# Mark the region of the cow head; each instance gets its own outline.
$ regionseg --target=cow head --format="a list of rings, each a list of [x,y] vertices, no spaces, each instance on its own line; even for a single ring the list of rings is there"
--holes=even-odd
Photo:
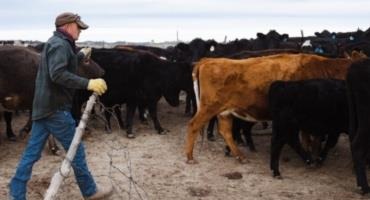
[[[164,81],[162,78],[162,92],[163,96],[167,102],[169,104],[172,106],[179,106],[180,101],[179,100],[180,90],[178,82],[177,84],[177,79],[175,74],[172,74],[172,75],[168,73],[168,74],[166,73]]]
[[[178,106],[180,101],[179,102],[180,91],[183,90],[187,92],[192,91],[192,79],[191,74],[192,66],[187,62],[169,62],[165,61],[166,65],[165,70],[160,71],[162,73],[161,77],[163,91],[162,92],[165,99],[171,106]]]
[[[98,78],[103,76],[105,72],[104,71],[99,65],[90,58],[88,58],[81,61],[78,68],[77,69],[77,74],[80,76],[91,79],[92,78]]]

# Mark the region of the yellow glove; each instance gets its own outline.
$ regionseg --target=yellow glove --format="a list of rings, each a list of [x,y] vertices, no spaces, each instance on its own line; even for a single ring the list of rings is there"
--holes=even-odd
[[[97,93],[98,95],[102,95],[107,89],[107,87],[106,83],[103,79],[99,78],[97,79],[90,79],[88,85],[87,89]]]

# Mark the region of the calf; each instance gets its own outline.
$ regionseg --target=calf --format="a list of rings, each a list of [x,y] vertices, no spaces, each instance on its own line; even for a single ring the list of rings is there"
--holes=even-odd
[[[92,58],[102,66],[105,70],[105,74],[103,77],[106,81],[109,89],[100,99],[104,105],[110,107],[117,104],[120,105],[125,103],[127,107],[127,113],[126,117],[127,127],[127,137],[132,138],[135,136],[132,131],[133,125],[133,118],[135,111],[138,106],[142,108],[148,108],[150,116],[154,123],[155,128],[159,134],[165,133],[159,122],[157,115],[157,103],[162,96],[172,106],[179,106],[179,96],[180,90],[192,91],[192,86],[190,66],[186,63],[174,62],[163,60],[151,53],[129,49],[93,49],[92,54]],[[109,120],[110,114],[106,112],[107,120]],[[124,125],[121,120],[120,124]]]
[[[326,79],[311,79],[313,80],[295,81],[277,81],[272,83],[268,93],[269,97],[269,107],[271,112],[273,132],[271,142],[271,159],[270,166],[274,177],[280,177],[279,166],[279,159],[283,147],[286,143],[290,146],[300,155],[305,155],[307,164],[312,162],[312,157],[303,150],[299,141],[299,131],[318,137],[328,137],[324,148],[320,153],[316,161],[321,164],[325,159],[329,150],[336,145],[340,133],[344,132],[348,132],[348,105],[346,95],[345,80]]]
[[[349,114],[350,118],[349,125],[349,132],[351,148],[355,171],[356,172],[357,184],[361,189],[363,193],[368,193],[370,190],[367,179],[366,161],[369,157],[370,135],[369,136],[370,128],[370,63],[370,59],[366,59],[355,63],[351,65],[347,77],[349,108]]]

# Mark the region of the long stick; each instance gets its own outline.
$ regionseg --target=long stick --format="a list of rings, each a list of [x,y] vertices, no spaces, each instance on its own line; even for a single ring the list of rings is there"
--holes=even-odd
[[[72,141],[65,158],[62,163],[59,171],[55,173],[51,180],[51,182],[44,198],[44,200],[52,200],[54,199],[59,188],[62,182],[69,174],[71,167],[71,163],[73,160],[77,150],[79,144],[80,144],[89,115],[96,101],[97,95],[95,92],[94,94],[90,96],[83,114],[78,126],[76,129],[75,134]]]

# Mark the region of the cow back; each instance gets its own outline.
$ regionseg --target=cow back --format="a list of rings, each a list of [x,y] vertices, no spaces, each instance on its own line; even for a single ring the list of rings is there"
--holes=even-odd
[[[195,67],[193,73],[199,79],[200,91],[200,98],[203,105],[212,103],[219,105],[216,112],[218,113],[228,109],[240,109],[257,119],[262,120],[266,120],[270,119],[267,107],[268,103],[267,96],[270,85],[273,81],[280,80],[288,81],[293,80],[303,80],[317,78],[332,78],[344,80],[349,66],[353,62],[349,59],[334,59],[308,54],[277,54],[279,55],[267,56],[238,60],[227,59],[223,58],[213,59],[202,59]]]

